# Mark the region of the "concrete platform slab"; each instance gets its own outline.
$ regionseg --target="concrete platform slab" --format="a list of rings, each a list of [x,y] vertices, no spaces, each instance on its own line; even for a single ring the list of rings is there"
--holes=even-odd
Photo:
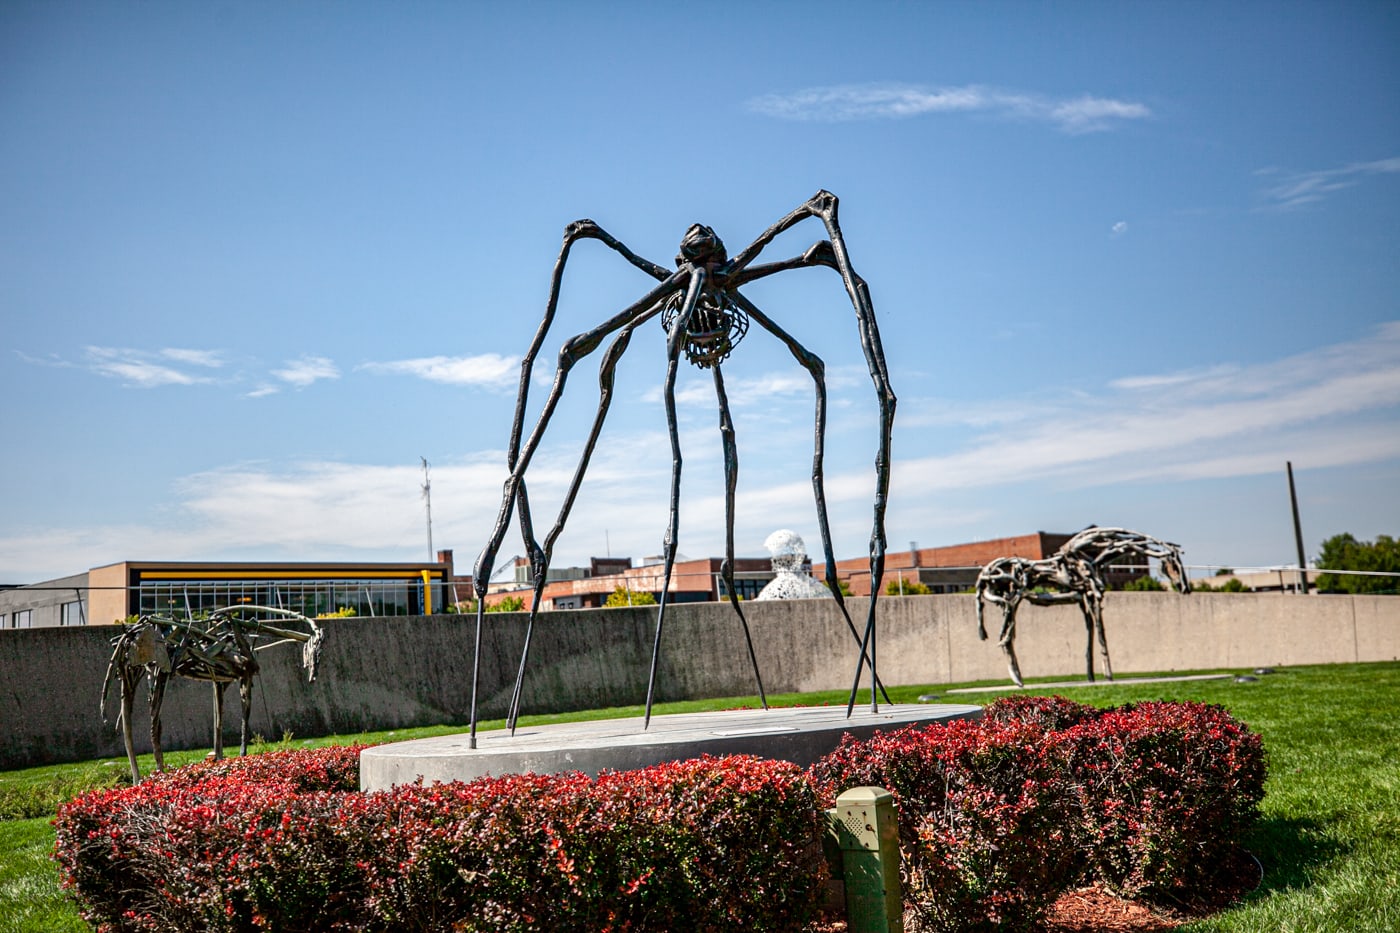
[[[882,707],[878,713],[858,709],[848,720],[844,706],[711,712],[655,716],[645,731],[640,718],[557,724],[519,728],[513,738],[505,729],[478,733],[478,748],[470,749],[468,733],[408,741],[369,748],[361,753],[361,786],[365,791],[380,790],[403,783],[466,780],[491,775],[580,771],[594,776],[602,770],[627,770],[705,755],[747,754],[790,761],[805,767],[836,747],[846,732],[859,738],[908,726],[981,716],[981,706],[952,704],[902,704]]]

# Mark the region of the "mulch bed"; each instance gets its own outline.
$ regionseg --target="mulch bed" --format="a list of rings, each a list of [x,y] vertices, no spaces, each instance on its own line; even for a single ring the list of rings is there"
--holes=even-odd
[[[1063,894],[1049,910],[1043,929],[1045,933],[1161,933],[1175,929],[1188,921],[1208,915],[1231,905],[1256,888],[1262,882],[1262,869],[1254,856],[1242,850],[1237,853],[1218,887],[1174,908],[1146,905],[1118,897],[1099,884],[1077,889]],[[807,929],[807,933],[846,933],[847,923],[833,916],[827,916]]]

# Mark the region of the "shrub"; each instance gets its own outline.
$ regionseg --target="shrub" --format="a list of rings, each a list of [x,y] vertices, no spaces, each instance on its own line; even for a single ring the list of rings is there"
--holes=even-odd
[[[906,898],[918,923],[934,930],[1030,929],[1062,890],[1086,878],[1098,878],[1124,895],[1157,900],[1183,897],[1198,888],[1208,889],[1257,816],[1266,772],[1261,739],[1222,708],[1190,703],[1151,703],[1103,711],[1059,697],[1010,697],[988,706],[981,722],[960,722],[846,741],[809,769],[821,800],[829,807],[842,789],[870,784],[890,788],[898,805]]]
[[[603,605],[608,608],[648,605],[657,605],[657,599],[650,591],[634,591],[618,585],[608,596]]]
[[[901,577],[886,582],[886,594],[892,596],[921,595],[929,595],[933,592],[930,587],[916,579],[905,579]]]
[[[1262,740],[1222,707],[1202,704],[1157,702],[1113,709],[1064,733],[1072,752],[1072,764],[1088,846],[1085,856],[1095,876],[1123,895],[1155,900],[1183,897],[1195,889],[1208,887],[1257,817],[1267,775]]]
[[[1073,818],[1067,752],[1062,743],[1046,740],[1047,732],[1032,723],[993,720],[961,721],[873,736],[864,742],[847,739],[833,752],[810,769],[822,799],[830,802],[845,788],[866,785],[884,786],[894,794],[898,809],[906,901],[919,925],[932,929],[980,930],[1033,928],[1053,901],[1077,876],[1079,822]]]
[[[983,714],[983,722],[1024,723],[1035,725],[1045,731],[1062,730],[1096,718],[1102,713],[1098,708],[1076,702],[1060,696],[1008,696],[997,700],[985,708]]]
[[[197,765],[123,790],[79,798],[59,813],[57,850],[66,886],[81,899],[84,917],[102,930],[492,930],[800,930],[815,910],[825,876],[815,799],[801,770],[791,764],[748,758],[701,759],[601,777],[520,775],[465,783],[412,785],[373,795],[348,790],[345,763],[357,759],[358,749],[324,749]]]

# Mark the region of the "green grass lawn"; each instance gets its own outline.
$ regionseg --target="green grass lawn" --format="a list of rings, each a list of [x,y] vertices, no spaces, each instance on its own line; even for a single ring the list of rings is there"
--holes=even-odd
[[[1229,910],[1182,928],[1187,931],[1400,931],[1400,662],[1285,669],[1249,684],[1226,680],[1046,689],[1029,684],[1025,693],[1061,693],[1098,706],[1157,699],[1200,701],[1224,705],[1263,736],[1269,759],[1269,776],[1261,821],[1248,844],[1265,868],[1264,882],[1257,891]],[[49,856],[54,840],[49,820],[56,803],[87,787],[114,786],[125,772],[125,760],[111,760],[0,773],[0,933],[41,933],[88,930],[59,889],[56,869]],[[302,740],[290,738],[257,749],[391,741],[464,731],[459,725]],[[923,685],[889,689],[894,702],[913,702],[920,694],[943,694],[949,702],[984,703],[1017,690],[947,696],[950,685]],[[752,697],[658,705],[658,714],[722,709],[755,703]],[[641,715],[641,706],[548,717],[522,717],[522,724]],[[845,704],[845,694],[836,692],[770,697],[771,705]],[[166,760],[178,765],[203,757],[203,751],[169,753]],[[143,772],[152,766],[149,756],[142,760]]]

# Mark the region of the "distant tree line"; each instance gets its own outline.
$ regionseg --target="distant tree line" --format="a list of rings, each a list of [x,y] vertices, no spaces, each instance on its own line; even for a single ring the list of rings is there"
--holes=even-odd
[[[1386,535],[1379,535],[1375,542],[1358,541],[1351,533],[1343,533],[1325,540],[1315,566],[1323,570],[1342,570],[1400,574],[1400,541]],[[1400,576],[1363,576],[1323,573],[1317,578],[1317,588],[1321,591],[1342,592],[1356,594],[1394,594],[1400,591]]]

